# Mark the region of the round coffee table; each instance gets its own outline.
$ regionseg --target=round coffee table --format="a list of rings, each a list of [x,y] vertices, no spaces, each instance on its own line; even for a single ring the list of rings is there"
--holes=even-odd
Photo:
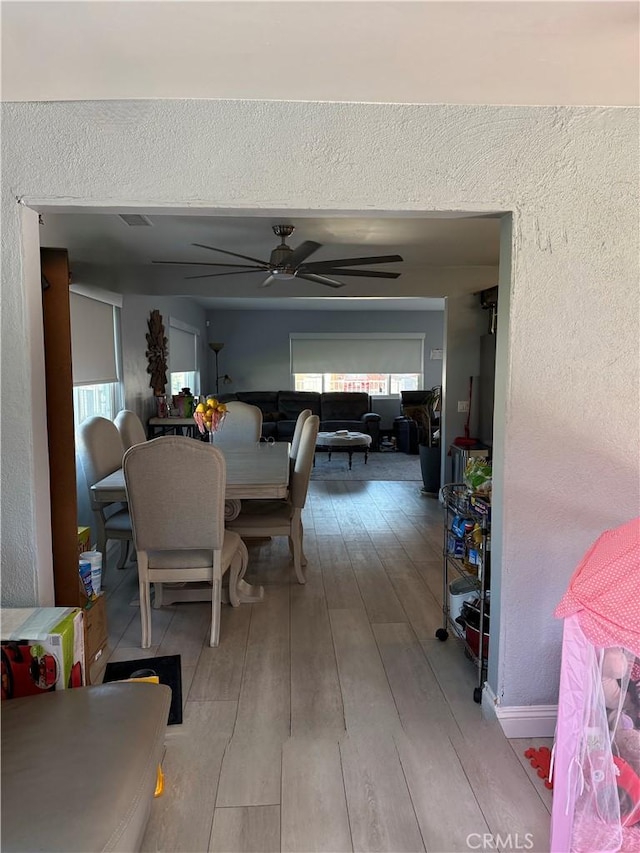
[[[365,464],[367,463],[369,448],[372,442],[372,437],[365,433],[343,430],[332,432],[319,432],[316,441],[316,449],[328,450],[328,459],[331,460],[331,452],[336,451],[347,452],[349,457],[348,466],[350,471],[352,467],[352,456],[354,451],[363,451]]]

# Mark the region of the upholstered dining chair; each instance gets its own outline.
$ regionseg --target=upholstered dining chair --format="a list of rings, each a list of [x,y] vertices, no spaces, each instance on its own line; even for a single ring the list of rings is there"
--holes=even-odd
[[[245,444],[259,442],[262,428],[262,412],[259,407],[239,401],[232,401],[227,404],[227,413],[221,429],[214,433],[212,443],[216,446],[223,448],[233,448]]]
[[[242,509],[237,518],[227,522],[227,528],[246,538],[270,536],[288,536],[297,579],[303,585],[306,581],[303,568],[307,563],[303,548],[303,534],[302,511],[305,506],[319,426],[319,417],[311,414],[306,420],[302,429],[299,449],[290,480],[289,498],[285,500],[246,500],[242,502]]]
[[[122,467],[123,447],[119,431],[112,421],[100,416],[93,416],[84,421],[79,427],[77,453],[81,463],[88,491],[90,505],[96,522],[97,548],[102,554],[103,574],[107,568],[106,551],[108,540],[120,540],[120,557],[117,567],[121,568],[125,565],[132,536],[131,522],[127,505],[123,502],[103,504],[96,501],[90,486]]]
[[[162,583],[199,582],[210,591],[212,605],[211,616],[210,645],[217,646],[219,642],[222,576],[229,569],[229,598],[233,605],[238,605],[237,584],[246,569],[248,557],[246,547],[237,533],[224,529],[224,513],[226,478],[226,463],[221,450],[183,436],[164,436],[131,447],[124,455],[123,468],[138,564],[142,635],[142,649],[151,646],[151,617],[150,584],[154,583],[157,594],[161,595]]]
[[[123,452],[135,444],[145,442],[147,438],[144,426],[137,414],[131,410],[123,409],[117,415],[114,422],[120,434],[123,447]]]
[[[305,409],[300,412],[296,421],[294,432],[291,443],[289,454],[293,469],[299,450],[300,444],[304,424],[308,418],[312,413],[311,409]]]

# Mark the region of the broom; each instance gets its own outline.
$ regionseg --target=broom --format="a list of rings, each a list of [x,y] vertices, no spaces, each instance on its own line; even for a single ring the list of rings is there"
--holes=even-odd
[[[460,447],[468,447],[476,444],[478,440],[475,438],[470,437],[470,421],[472,397],[473,381],[473,376],[471,376],[469,383],[469,407],[466,422],[464,428],[464,436],[459,436],[454,439],[453,444]]]

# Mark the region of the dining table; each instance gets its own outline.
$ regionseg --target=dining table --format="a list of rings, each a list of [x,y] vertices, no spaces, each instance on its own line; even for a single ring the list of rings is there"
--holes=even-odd
[[[255,442],[222,449],[226,463],[225,520],[232,520],[239,515],[242,499],[283,499],[288,497],[290,465],[290,444],[286,442]],[[102,503],[126,502],[127,495],[123,469],[119,468],[91,486],[95,502]],[[243,578],[239,578],[237,589],[240,602],[260,601],[264,594],[263,588],[250,586]],[[182,597],[179,589],[171,588],[171,601],[194,601],[191,593],[186,588]],[[206,595],[197,599],[204,600]]]

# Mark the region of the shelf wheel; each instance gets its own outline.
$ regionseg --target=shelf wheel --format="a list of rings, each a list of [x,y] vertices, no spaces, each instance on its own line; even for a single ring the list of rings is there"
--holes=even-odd
[[[475,687],[473,693],[473,699],[476,704],[480,704],[482,700],[482,688],[480,687]]]
[[[435,633],[435,637],[439,640],[443,642],[447,640],[449,635],[447,630],[444,628],[438,628]]]

